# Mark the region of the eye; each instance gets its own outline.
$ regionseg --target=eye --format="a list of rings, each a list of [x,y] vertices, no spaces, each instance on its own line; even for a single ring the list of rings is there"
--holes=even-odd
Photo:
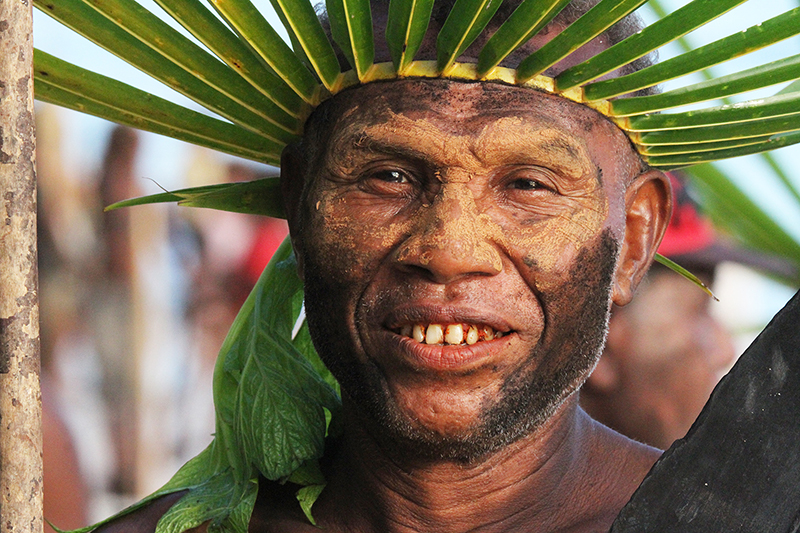
[[[397,170],[383,170],[372,174],[372,178],[388,183],[392,183],[403,184],[409,183],[410,181],[407,175]]]
[[[412,194],[413,186],[416,182],[413,175],[402,169],[395,167],[391,168],[381,168],[371,169],[363,172],[359,181],[359,188],[363,191],[370,194],[379,196],[404,197]]]
[[[540,189],[546,189],[541,183],[536,180],[527,178],[518,178],[511,181],[509,188],[517,190],[530,191]]]

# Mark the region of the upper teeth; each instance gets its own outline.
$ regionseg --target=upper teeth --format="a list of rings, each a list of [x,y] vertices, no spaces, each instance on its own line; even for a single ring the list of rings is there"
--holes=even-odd
[[[420,343],[431,344],[443,344],[450,345],[465,344],[472,345],[481,340],[492,340],[503,336],[503,332],[495,332],[493,328],[487,325],[482,326],[460,323],[449,324],[445,325],[433,323],[427,325],[418,323],[411,325],[405,325],[400,330],[401,335],[412,338]]]

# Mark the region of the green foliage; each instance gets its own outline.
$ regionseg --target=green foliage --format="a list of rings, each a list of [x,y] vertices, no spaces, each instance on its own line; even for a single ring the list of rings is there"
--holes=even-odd
[[[427,29],[433,6],[433,0],[391,0],[389,6],[389,13],[386,30],[386,39],[392,59],[396,69],[400,74],[404,73],[413,59],[421,44]]]
[[[166,485],[140,502],[121,512],[119,516],[128,514],[160,496],[185,491],[184,495],[160,520],[155,533],[179,533],[208,521],[210,531],[222,533],[246,533],[258,489],[258,475],[275,482],[290,482],[302,486],[297,495],[300,507],[312,520],[311,507],[326,483],[317,463],[324,451],[326,436],[335,437],[339,432],[341,403],[337,391],[328,383],[333,379],[321,363],[314,349],[303,340],[296,343],[290,338],[302,304],[302,283],[298,277],[289,239],[278,250],[243,306],[221,348],[214,374],[214,400],[216,411],[216,429],[214,441],[199,455],[186,463]],[[112,518],[79,531],[85,533],[116,518]]]
[[[472,43],[489,22],[501,4],[501,0],[457,0],[438,35],[437,42],[437,67],[440,72],[446,72],[456,60]]]

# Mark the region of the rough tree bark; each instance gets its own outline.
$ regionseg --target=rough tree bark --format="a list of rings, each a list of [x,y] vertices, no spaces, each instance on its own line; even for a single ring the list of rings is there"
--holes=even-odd
[[[37,271],[35,153],[33,104],[32,55],[32,12],[29,0],[0,0],[0,193],[2,202],[0,232],[0,533],[42,533],[42,469],[41,402],[39,378],[38,281]]]

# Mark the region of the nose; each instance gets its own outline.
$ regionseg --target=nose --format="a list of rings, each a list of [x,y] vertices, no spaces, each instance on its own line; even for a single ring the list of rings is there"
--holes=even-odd
[[[398,248],[394,256],[395,264],[403,271],[423,275],[435,283],[444,284],[469,276],[490,276],[499,274],[503,269],[502,259],[496,243],[499,229],[485,214],[480,213],[471,190],[464,183],[444,183],[431,204],[419,207],[419,217],[410,236]]]

